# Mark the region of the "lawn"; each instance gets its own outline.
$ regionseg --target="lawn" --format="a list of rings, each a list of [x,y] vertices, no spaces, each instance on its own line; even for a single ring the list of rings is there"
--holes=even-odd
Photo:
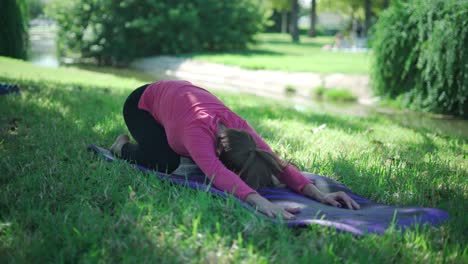
[[[360,238],[321,227],[291,229],[271,223],[253,215],[230,199],[224,200],[206,193],[168,184],[133,169],[124,162],[111,164],[97,158],[85,150],[88,143],[109,146],[117,135],[125,130],[121,109],[127,94],[146,80],[119,77],[118,70],[107,74],[75,69],[48,69],[0,57],[0,83],[19,83],[23,93],[0,97],[0,263],[35,263],[48,262],[225,263],[229,262],[268,263],[467,263],[468,205],[467,159],[468,145],[467,138],[450,136],[420,128],[414,129],[377,114],[364,118],[304,110],[298,111],[285,102],[261,100],[253,96],[215,92],[226,104],[250,122],[274,149],[287,159],[291,159],[300,169],[331,177],[344,183],[358,193],[380,202],[396,205],[434,207],[448,211],[451,219],[439,228],[423,227],[403,233],[392,231],[380,236],[373,235]],[[325,123],[326,127],[315,134],[311,131]]]
[[[290,35],[274,33],[265,33],[257,36],[257,43],[249,47],[248,51],[225,53],[204,53],[181,55],[183,56],[212,62],[238,66],[249,69],[258,69],[281,70],[295,72],[307,72],[324,73],[369,74],[369,68],[371,53],[364,53],[336,52],[323,50],[322,47],[327,44],[333,44],[335,38],[331,37],[324,37],[310,38],[302,35],[300,43],[292,43]]]

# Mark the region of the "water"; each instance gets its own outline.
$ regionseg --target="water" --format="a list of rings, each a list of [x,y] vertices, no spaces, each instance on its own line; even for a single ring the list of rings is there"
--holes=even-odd
[[[419,113],[408,111],[402,111],[397,113],[386,113],[389,119],[397,123],[402,126],[415,129],[419,129],[426,130],[429,134],[448,135],[458,137],[468,141],[468,121],[451,117],[443,116],[429,116]]]
[[[30,46],[28,60],[29,61],[34,64],[46,67],[59,67],[60,63],[57,53],[56,40],[56,26],[53,22],[46,20],[31,20],[30,35]]]

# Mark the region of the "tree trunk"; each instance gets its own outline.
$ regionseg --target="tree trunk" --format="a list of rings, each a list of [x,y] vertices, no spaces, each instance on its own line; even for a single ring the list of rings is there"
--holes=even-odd
[[[281,27],[281,33],[287,33],[287,24],[288,26],[287,19],[287,11],[283,10],[282,12]]]
[[[364,35],[367,36],[368,36],[368,32],[371,26],[371,15],[372,17],[371,8],[371,0],[365,0],[365,22]]]
[[[291,12],[290,27],[290,31],[293,43],[294,42],[299,42],[299,38],[298,19],[299,7],[298,0],[291,0]]]
[[[316,0],[311,0],[310,20],[310,28],[308,34],[309,37],[316,37],[316,22],[317,18],[316,9]]]

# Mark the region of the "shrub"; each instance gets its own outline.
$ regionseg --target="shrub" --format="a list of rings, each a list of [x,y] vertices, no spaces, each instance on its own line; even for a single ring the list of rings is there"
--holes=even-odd
[[[378,93],[392,98],[399,97],[406,105],[416,109],[441,113],[461,115],[467,116],[468,76],[468,8],[468,2],[464,0],[415,0],[413,1],[397,2],[382,14],[374,29],[373,47],[374,51],[374,65],[372,75],[374,86]]]
[[[319,86],[313,90],[313,96],[314,96],[319,99],[323,99],[331,101],[344,102],[353,102],[357,101],[357,97],[348,89],[340,88],[326,88],[322,86]]]
[[[285,88],[285,94],[290,96],[295,94],[297,93],[297,89],[292,85],[287,85]]]
[[[83,58],[93,58],[100,64],[114,65],[119,64],[126,64],[136,57],[163,54],[173,54],[203,51],[221,51],[246,48],[247,43],[253,41],[253,35],[261,30],[266,17],[261,4],[254,0],[238,0],[234,1],[222,0],[197,0],[187,1],[163,0],[159,1],[145,0],[124,0],[120,1],[106,0],[73,0],[65,1],[57,0],[47,9],[47,13],[56,19],[59,25],[58,41],[59,50],[63,53],[76,54]]]
[[[31,19],[36,18],[44,14],[44,8],[47,0],[26,0],[26,2],[28,6],[29,12],[29,16]]]
[[[26,7],[24,1],[20,0],[2,0],[0,11],[0,55],[5,56],[22,59],[26,58],[28,42],[27,31],[27,20]]]

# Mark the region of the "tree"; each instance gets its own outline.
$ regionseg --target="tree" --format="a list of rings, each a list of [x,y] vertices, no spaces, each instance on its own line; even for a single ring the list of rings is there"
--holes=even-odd
[[[384,0],[383,3],[382,7],[384,8],[382,9],[385,9],[389,7],[389,4],[390,0]]]
[[[287,12],[290,11],[289,30],[293,42],[299,42],[299,30],[298,26],[299,8],[299,4],[298,0],[270,0],[273,8],[282,12],[282,28],[281,32],[284,33],[286,32],[287,24]]]
[[[316,22],[317,18],[316,5],[317,0],[311,0],[310,17],[310,28],[308,34],[309,37],[315,37],[316,35]]]
[[[245,49],[246,45],[254,41],[254,35],[262,30],[268,15],[268,11],[265,5],[255,0],[222,1],[216,0],[194,0],[190,1],[180,0],[127,0],[123,1],[107,0],[56,0],[47,6],[46,13],[57,21],[59,27],[58,34],[58,46],[62,54],[80,59],[91,59],[98,64],[103,65],[125,66],[135,58],[163,54],[174,54],[207,51],[221,51]]]
[[[320,0],[320,8],[324,10],[328,10],[338,12],[350,16],[351,24],[355,23],[356,20],[364,20],[364,34],[367,35],[368,31],[372,25],[374,18],[384,9],[388,7],[390,0],[329,0]]]
[[[26,0],[26,2],[28,6],[29,12],[29,16],[31,19],[44,15],[44,7],[46,3],[46,0]]]
[[[281,12],[282,16],[281,17],[281,32],[283,33],[287,33],[288,29],[288,13],[291,9],[290,0],[271,0],[272,8],[280,12]]]
[[[467,48],[468,38],[468,2],[460,0],[414,0],[410,1],[397,1],[389,7],[387,11],[382,14],[375,26],[372,44],[373,50],[373,63],[371,72],[373,87],[378,94],[393,98],[410,108],[441,113],[458,115],[468,117],[468,52]]]
[[[290,31],[293,43],[294,42],[299,42],[299,32],[298,23],[299,5],[298,0],[291,0],[291,14],[290,27]]]
[[[27,17],[25,13],[25,6],[23,0],[2,0],[0,11],[0,55],[5,56],[22,59],[26,59],[27,49],[27,38],[26,29]]]
[[[365,21],[364,36],[367,36],[368,34],[368,32],[371,26],[372,11],[371,10],[371,0],[365,0]]]

